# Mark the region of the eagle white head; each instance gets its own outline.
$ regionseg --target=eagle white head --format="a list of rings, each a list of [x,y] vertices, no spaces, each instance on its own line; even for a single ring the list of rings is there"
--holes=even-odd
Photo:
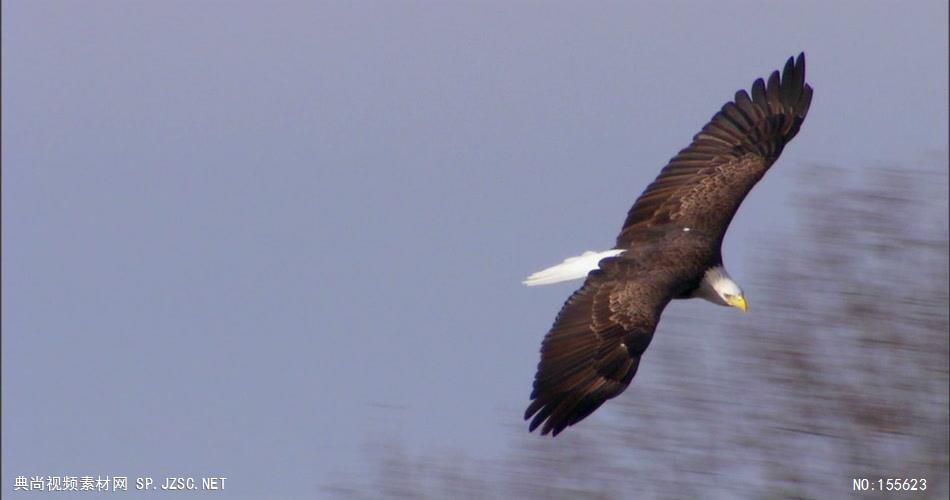
[[[693,297],[702,298],[719,305],[734,307],[743,311],[747,311],[747,305],[742,290],[731,278],[722,266],[718,266],[710,268],[706,271],[698,289],[694,292]]]

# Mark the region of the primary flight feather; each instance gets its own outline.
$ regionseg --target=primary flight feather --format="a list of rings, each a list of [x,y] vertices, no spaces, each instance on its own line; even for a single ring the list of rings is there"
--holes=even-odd
[[[745,297],[722,265],[721,246],[726,230],[743,199],[779,156],[787,143],[796,135],[805,118],[812,98],[812,89],[805,81],[805,56],[801,53],[797,59],[789,58],[781,74],[775,70],[766,81],[758,78],[752,85],[751,94],[741,89],[694,137],[690,145],[675,155],[631,207],[613,249],[599,253],[589,252],[527,277],[526,285],[546,284],[588,276],[582,286],[567,300],[544,339],[530,403],[525,413],[531,431],[540,426],[542,434],[557,434],[591,414],[607,400],[622,393],[630,383],[651,340],[663,309],[672,299],[697,297],[746,311]]]

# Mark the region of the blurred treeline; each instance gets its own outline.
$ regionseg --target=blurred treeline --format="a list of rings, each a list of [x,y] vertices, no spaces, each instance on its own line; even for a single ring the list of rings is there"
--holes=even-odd
[[[500,460],[481,460],[457,456],[408,457],[396,441],[378,444],[366,453],[373,474],[368,481],[332,482],[325,492],[333,496],[364,498],[394,497],[429,498],[792,498],[893,497],[894,493],[853,493],[853,478],[927,478],[927,491],[897,495],[916,498],[948,498],[948,424],[948,364],[950,357],[948,326],[948,223],[947,158],[941,155],[922,167],[850,169],[816,166],[805,169],[796,196],[798,228],[764,235],[748,244],[745,287],[753,314],[716,314],[716,323],[700,320],[700,303],[690,310],[669,307],[657,335],[645,363],[628,391],[599,410],[605,417],[584,421],[555,439],[528,434],[525,425],[513,426],[511,453]]]

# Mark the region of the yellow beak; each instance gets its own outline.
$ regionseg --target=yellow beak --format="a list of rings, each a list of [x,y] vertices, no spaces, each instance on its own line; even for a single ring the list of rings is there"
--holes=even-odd
[[[731,306],[741,310],[741,311],[746,312],[747,310],[747,303],[742,295],[737,295],[729,298],[728,303]]]

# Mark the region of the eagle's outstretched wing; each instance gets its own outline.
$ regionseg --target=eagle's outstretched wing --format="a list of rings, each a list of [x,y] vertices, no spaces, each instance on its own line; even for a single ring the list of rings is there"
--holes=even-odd
[[[670,160],[656,179],[634,203],[617,238],[615,248],[628,248],[643,228],[660,226],[670,223],[685,227],[694,227],[722,239],[729,224],[745,196],[779,156],[785,146],[797,133],[807,113],[812,97],[812,89],[805,81],[805,56],[801,53],[796,60],[788,59],[780,77],[778,71],[773,72],[766,83],[760,78],[753,83],[750,96],[743,89],[736,93],[734,101],[726,103],[693,139],[692,143]]]
[[[531,397],[533,401],[525,412],[525,419],[533,418],[529,426],[532,431],[543,423],[542,434],[558,433],[589,415],[607,400],[620,394],[630,383],[637,370],[641,355],[649,344],[661,313],[669,299],[658,279],[662,279],[628,259],[616,257],[601,261],[601,269],[591,272],[583,286],[567,300],[542,344],[541,355]]]

